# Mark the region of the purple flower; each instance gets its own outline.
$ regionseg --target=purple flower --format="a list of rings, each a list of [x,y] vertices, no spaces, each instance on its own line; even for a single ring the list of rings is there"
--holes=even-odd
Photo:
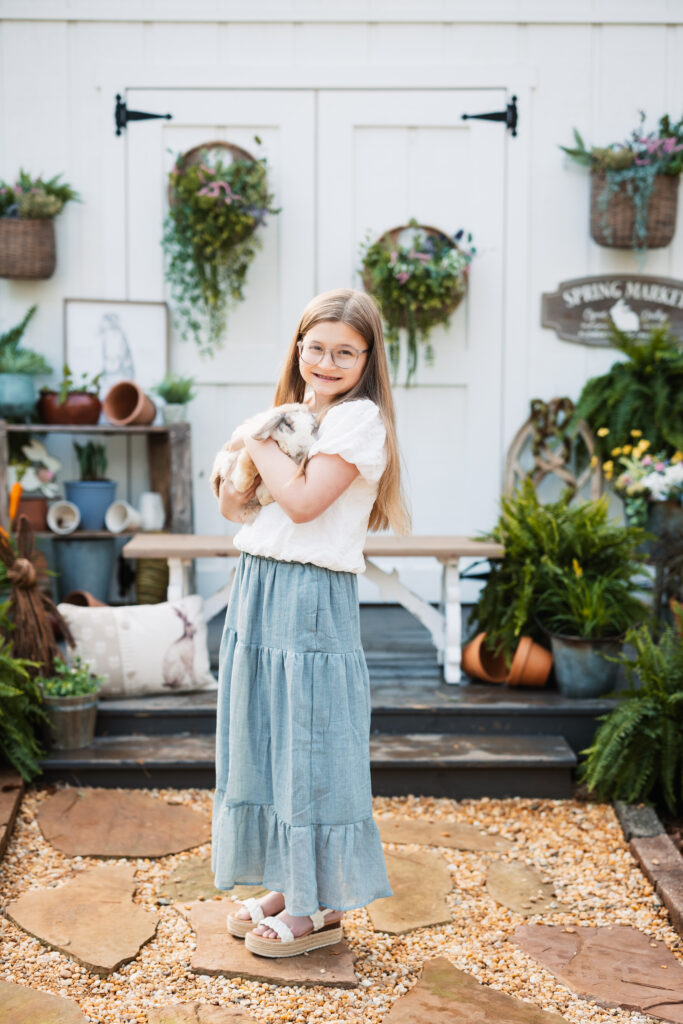
[[[404,284],[411,276],[410,272],[402,271],[396,275],[398,280],[400,284]]]

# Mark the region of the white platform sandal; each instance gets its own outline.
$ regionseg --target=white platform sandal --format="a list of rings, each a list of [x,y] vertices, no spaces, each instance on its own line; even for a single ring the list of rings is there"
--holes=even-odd
[[[244,937],[255,927],[264,920],[264,911],[257,899],[253,897],[246,897],[248,898],[233,901],[246,907],[250,913],[251,920],[244,919],[236,917],[234,913],[228,915],[226,925],[228,932],[237,937]]]
[[[245,939],[246,948],[259,955],[277,958],[292,956],[339,942],[344,937],[340,921],[324,924],[325,913],[330,913],[330,909],[326,911],[318,910],[309,915],[313,923],[313,930],[296,938],[286,923],[279,918],[270,916],[264,918],[260,923],[274,930],[279,935],[278,940],[256,935],[250,930]]]

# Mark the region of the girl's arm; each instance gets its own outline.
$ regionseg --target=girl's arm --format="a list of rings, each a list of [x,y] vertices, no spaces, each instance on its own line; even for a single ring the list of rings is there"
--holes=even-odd
[[[338,455],[320,453],[314,456],[306,466],[306,474],[292,479],[298,468],[297,463],[283,452],[272,438],[262,441],[246,436],[245,445],[270,493],[294,523],[305,523],[314,519],[328,508],[351,483],[359,473],[357,466],[348,462]]]

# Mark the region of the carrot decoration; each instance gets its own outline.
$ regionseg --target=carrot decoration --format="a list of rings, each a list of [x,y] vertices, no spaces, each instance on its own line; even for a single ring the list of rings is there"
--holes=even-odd
[[[10,524],[12,524],[16,516],[23,489],[21,482],[15,482],[12,486],[9,499],[9,516]]]

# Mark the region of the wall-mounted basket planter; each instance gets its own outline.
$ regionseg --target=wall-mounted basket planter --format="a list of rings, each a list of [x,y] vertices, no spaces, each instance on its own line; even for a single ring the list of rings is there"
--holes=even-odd
[[[603,197],[607,184],[607,173],[603,170],[591,172],[590,225],[590,234],[594,241],[601,246],[614,248],[633,249],[636,208],[633,196],[629,194],[627,182],[623,181],[616,192],[605,201]],[[655,174],[653,190],[649,202],[645,237],[641,242],[646,249],[666,247],[671,241],[675,233],[680,175]]]
[[[4,217],[0,219],[0,277],[16,279],[45,279],[51,277],[56,267],[56,251],[54,225],[52,218],[38,219],[28,219]]]

